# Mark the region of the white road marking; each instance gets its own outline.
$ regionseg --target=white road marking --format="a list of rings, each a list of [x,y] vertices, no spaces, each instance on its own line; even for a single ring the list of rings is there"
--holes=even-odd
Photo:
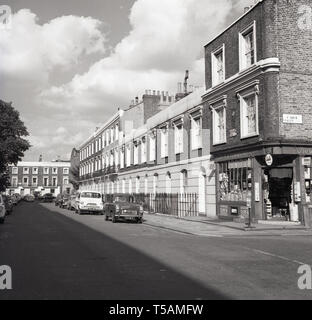
[[[254,251],[254,252],[262,254],[268,256],[276,258],[289,262],[294,263],[300,265],[305,265],[308,263],[304,263],[297,260],[293,260],[289,258],[275,254],[268,252],[260,250],[248,248],[250,250]]]

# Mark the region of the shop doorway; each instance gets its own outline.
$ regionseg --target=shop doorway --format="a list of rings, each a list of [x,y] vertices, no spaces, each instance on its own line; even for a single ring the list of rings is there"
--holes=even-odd
[[[263,189],[264,207],[266,218],[267,220],[280,221],[291,221],[292,211],[295,206],[293,196],[293,168],[272,168],[264,170],[263,179]]]

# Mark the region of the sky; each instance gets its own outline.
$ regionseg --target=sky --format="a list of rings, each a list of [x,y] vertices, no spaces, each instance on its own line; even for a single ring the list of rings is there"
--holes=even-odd
[[[204,46],[228,25],[243,14],[244,7],[253,4],[254,0],[65,0],[8,0],[4,3],[12,8],[12,21],[9,29],[0,29],[0,99],[9,102],[18,110],[30,134],[29,138],[32,148],[26,152],[24,160],[36,161],[42,153],[44,160],[69,159],[72,148],[77,147],[99,126],[117,112],[118,108],[126,108],[136,96],[142,96],[146,90],[169,91],[172,95],[176,93],[178,82],[183,82],[185,70],[190,70],[190,84],[204,86],[204,62],[203,58]]]

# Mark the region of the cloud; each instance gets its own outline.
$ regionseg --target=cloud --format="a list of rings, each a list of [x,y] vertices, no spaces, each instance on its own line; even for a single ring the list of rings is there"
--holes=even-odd
[[[9,30],[1,30],[0,53],[0,74],[7,81],[10,79],[23,82],[28,81],[34,82],[35,85],[41,87],[48,82],[50,73],[56,68],[62,68],[64,71],[75,67],[84,56],[96,53],[104,53],[106,38],[100,31],[101,22],[95,19],[89,17],[63,16],[52,20],[48,23],[42,25],[38,24],[38,17],[28,9],[22,9],[12,16],[12,28]]]
[[[82,75],[76,75],[69,83],[43,91],[40,96],[40,103],[58,109],[64,108],[85,113],[92,108],[95,113],[101,111],[112,113],[121,105],[129,103],[135,96],[140,95],[147,89],[175,91],[177,82],[182,81],[186,68],[191,71],[191,80],[197,85],[203,85],[204,79],[203,47],[220,29],[224,24],[232,6],[231,0],[208,1],[204,0],[161,0],[157,1],[151,0],[137,0],[133,6],[129,17],[132,29],[128,36],[123,39],[116,47],[113,53],[92,65],[88,71]]]

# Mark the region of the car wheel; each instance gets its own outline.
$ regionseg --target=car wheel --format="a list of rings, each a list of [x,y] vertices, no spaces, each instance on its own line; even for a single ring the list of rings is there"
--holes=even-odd
[[[105,214],[105,221],[108,221],[109,219],[107,214]]]
[[[115,216],[113,214],[112,219],[112,223],[116,223],[117,221]]]
[[[138,218],[137,221],[138,224],[142,224],[143,223],[142,218]]]

